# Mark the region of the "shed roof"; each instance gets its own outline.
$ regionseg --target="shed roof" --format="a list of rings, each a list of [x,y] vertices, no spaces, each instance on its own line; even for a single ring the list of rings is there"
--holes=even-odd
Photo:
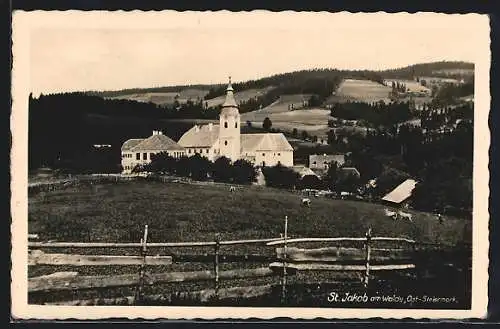
[[[411,195],[411,194],[417,183],[415,180],[411,179],[407,179],[393,190],[383,197],[382,200],[399,204],[400,203],[408,199]]]

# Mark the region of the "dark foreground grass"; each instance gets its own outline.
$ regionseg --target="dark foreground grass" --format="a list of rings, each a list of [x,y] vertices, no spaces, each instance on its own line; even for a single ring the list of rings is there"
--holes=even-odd
[[[370,226],[374,236],[406,237],[425,243],[439,243],[450,245],[471,240],[471,222],[463,219],[447,218],[442,225],[430,214],[410,211],[414,217],[413,223],[403,221],[395,222],[384,216],[383,206],[371,203],[315,198],[310,208],[301,206],[301,196],[291,192],[252,186],[240,189],[231,194],[226,187],[135,181],[88,187],[84,186],[29,196],[29,233],[39,233],[41,240],[113,242],[139,242],[146,224],[149,228],[148,242],[201,241],[213,240],[215,233],[220,233],[223,240],[249,238],[274,238],[284,231],[284,216],[288,216],[288,232],[291,237],[362,237]]]

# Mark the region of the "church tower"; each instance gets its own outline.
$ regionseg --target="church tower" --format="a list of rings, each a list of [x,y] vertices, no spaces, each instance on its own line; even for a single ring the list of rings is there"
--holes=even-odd
[[[219,144],[220,156],[224,156],[228,158],[233,162],[240,158],[240,116],[238,106],[235,100],[231,83],[231,77],[229,77],[229,83],[226,92],[226,99],[222,106],[222,109],[220,115],[219,138]]]

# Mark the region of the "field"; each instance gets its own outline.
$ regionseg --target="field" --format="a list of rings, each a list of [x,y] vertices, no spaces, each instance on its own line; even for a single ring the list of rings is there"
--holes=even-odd
[[[332,96],[330,101],[338,101],[342,102],[349,101],[359,101],[371,103],[372,102],[377,102],[381,100],[385,102],[389,102],[390,101],[388,97],[392,87],[384,86],[373,81],[368,80],[346,79],[341,84],[337,90],[335,96]]]
[[[275,87],[270,86],[265,88],[259,89],[250,89],[244,90],[240,92],[235,92],[234,95],[235,99],[237,102],[248,101],[249,99],[257,97],[267,93],[270,90],[274,88]],[[225,100],[226,95],[224,95],[205,101],[208,103],[208,107],[214,107],[222,104]]]
[[[166,105],[173,104],[177,95],[179,96],[177,100],[181,103],[186,103],[189,99],[194,101],[198,99],[202,99],[208,92],[208,90],[189,88],[191,89],[185,89],[178,92],[162,92],[144,93],[123,95],[109,98],[114,99],[125,99],[137,101],[142,102],[150,102],[159,105]]]
[[[427,83],[452,83],[456,84],[459,83],[459,80],[452,78],[433,77],[423,77],[425,76],[419,78],[422,80],[423,80],[427,81]]]
[[[228,193],[227,187],[207,185],[195,185],[136,181],[85,187],[73,187],[40,195],[34,195],[29,197],[29,233],[38,233],[43,239],[60,240],[82,240],[90,236],[92,241],[119,242],[137,241],[145,224],[149,225],[151,241],[186,241],[211,239],[215,233],[221,233],[224,239],[255,238],[276,238],[283,229],[283,220],[286,214],[289,219],[289,231],[292,236],[320,237],[325,236],[361,236],[371,224],[374,234],[398,237],[407,237],[423,242],[438,242],[453,244],[463,240],[464,226],[470,225],[467,221],[451,218],[440,225],[431,214],[415,212],[414,223],[394,222],[384,217],[383,206],[369,203],[318,198],[314,200],[311,208],[303,208],[300,203],[300,196],[295,193],[256,186],[244,187],[236,193]],[[51,229],[57,223],[62,230]],[[70,238],[66,236],[70,232],[77,235]]]
[[[456,75],[474,75],[474,69],[443,69],[441,70],[436,70],[432,72],[435,74]]]
[[[327,124],[330,111],[318,108],[314,109],[302,109],[304,100],[306,100],[311,96],[304,94],[297,94],[295,95],[284,95],[276,102],[260,110],[245,113],[241,115],[242,122],[250,121],[254,125],[258,127],[262,126],[263,120],[268,116],[272,122],[272,127],[291,132],[295,127],[299,132],[304,130],[313,135],[325,135],[328,129]],[[290,112],[289,108],[293,103],[294,110]]]
[[[90,186],[70,187],[62,190],[31,195],[29,199],[29,232],[39,234],[41,241],[138,242],[142,236],[144,224],[148,225],[148,242],[213,241],[215,233],[220,233],[223,240],[266,238],[277,238],[283,230],[285,214],[289,220],[288,231],[290,237],[363,237],[368,226],[372,227],[373,236],[406,237],[420,242],[451,244],[470,240],[470,222],[448,217],[442,225],[430,214],[414,212],[414,223],[393,221],[383,216],[383,206],[362,202],[315,198],[310,209],[300,206],[300,196],[294,193],[256,186],[243,187],[234,193],[229,193],[227,186],[134,181]],[[295,298],[292,303],[330,307],[323,297],[332,289],[340,289],[338,280],[346,280],[342,289],[351,289],[348,282],[356,280],[359,273],[314,272],[299,273],[289,279],[290,289],[307,289],[297,293],[290,291],[289,295]],[[70,290],[48,294],[42,293],[32,293],[29,297],[30,303],[92,298],[109,298],[134,295],[134,287],[118,287],[101,290],[89,290],[76,293]],[[176,255],[173,265],[150,268],[151,273],[210,270],[213,264],[200,262],[181,262],[183,255],[202,255],[212,253],[214,248],[191,248],[171,250],[155,250],[161,255]],[[29,267],[28,276],[33,277],[60,271],[78,271],[79,275],[107,275],[137,273],[138,268],[133,266],[88,267],[38,265]],[[210,288],[213,283],[206,281],[162,284],[147,287],[145,294],[167,294],[186,290],[193,291]],[[246,254],[273,255],[275,248],[263,246],[242,246],[221,248],[222,254],[236,255]],[[277,284],[277,278],[238,279],[221,281],[221,288],[240,286]],[[269,265],[264,261],[221,263],[221,271],[245,268],[250,269]],[[138,251],[128,251],[109,249],[103,253],[121,255],[136,255]],[[101,254],[103,250],[72,250],[68,248],[59,252]],[[397,289],[401,290],[404,285],[391,276],[392,288],[385,285],[382,289]],[[261,306],[271,303],[277,294],[273,293],[264,300],[254,302]],[[376,289],[388,282],[383,280],[372,286]],[[449,285],[437,284],[437,288]],[[410,280],[410,287],[415,286]],[[240,300],[236,305],[242,305]]]
[[[408,88],[410,92],[425,92],[429,94],[430,96],[431,90],[427,87],[422,86],[419,82],[413,80],[395,79],[391,79],[389,80],[383,80],[386,82],[387,86],[391,86],[392,82],[398,83],[397,82],[405,84],[407,88]]]

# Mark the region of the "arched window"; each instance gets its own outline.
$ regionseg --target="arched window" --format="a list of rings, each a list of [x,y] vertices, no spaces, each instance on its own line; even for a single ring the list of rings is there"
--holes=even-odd
[[[227,120],[224,124],[224,128],[228,128],[228,125]]]
[[[225,140],[224,145],[226,145],[227,147],[228,142],[226,141]]]
[[[238,128],[238,125],[236,121],[235,124],[235,128]]]

